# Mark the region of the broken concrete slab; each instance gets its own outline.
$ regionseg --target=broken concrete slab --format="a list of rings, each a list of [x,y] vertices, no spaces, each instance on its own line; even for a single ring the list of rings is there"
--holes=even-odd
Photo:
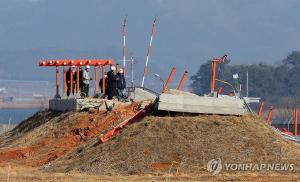
[[[212,114],[236,115],[242,115],[248,113],[248,111],[243,100],[235,98],[220,98],[204,96],[200,96],[188,92],[178,91],[172,90],[168,92],[160,95],[159,97],[158,110],[165,111],[169,111],[189,113]]]
[[[131,93],[129,97],[131,99],[135,102],[146,101],[152,101],[152,102],[157,98],[158,94],[148,89],[142,88],[135,88]]]
[[[105,99],[94,98],[90,98],[78,99],[73,98],[71,99],[50,99],[49,102],[49,109],[55,111],[80,111],[86,109],[93,108],[97,108],[100,110],[106,110]]]
[[[77,110],[83,110],[91,108],[98,108],[98,110],[106,110],[105,99],[91,98],[85,98],[83,99],[76,99],[77,101]]]

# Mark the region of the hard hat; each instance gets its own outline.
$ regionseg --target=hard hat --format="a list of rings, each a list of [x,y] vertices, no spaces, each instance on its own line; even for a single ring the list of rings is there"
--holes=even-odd
[[[90,69],[90,66],[88,65],[87,64],[86,69]]]
[[[234,74],[233,75],[233,79],[238,79],[239,77],[238,73]]]
[[[123,69],[121,67],[119,71],[121,73],[123,73]]]
[[[72,64],[72,68],[75,68],[77,66],[73,65]]]
[[[111,70],[115,71],[116,69],[117,68],[113,65],[112,67],[111,65]]]

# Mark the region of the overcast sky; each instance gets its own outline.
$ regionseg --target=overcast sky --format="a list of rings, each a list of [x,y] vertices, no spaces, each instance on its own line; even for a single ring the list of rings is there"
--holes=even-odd
[[[119,50],[112,58],[120,60],[122,42],[121,35],[121,25],[124,15],[128,16],[128,27],[127,46],[128,50],[144,60],[150,36],[150,30],[153,17],[157,16],[158,20],[156,36],[153,41],[153,51],[151,57],[150,64],[155,66],[162,72],[176,64],[179,69],[187,69],[192,72],[196,71],[199,65],[213,56],[220,56],[227,53],[234,64],[266,62],[273,63],[282,59],[292,50],[299,50],[300,44],[300,25],[298,21],[300,16],[300,0],[295,0],[0,0],[0,50],[24,50],[42,48],[50,48],[84,50],[92,50],[112,48]]]

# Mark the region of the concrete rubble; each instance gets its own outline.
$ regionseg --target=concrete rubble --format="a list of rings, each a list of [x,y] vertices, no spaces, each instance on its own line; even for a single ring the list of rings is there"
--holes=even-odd
[[[141,108],[143,108],[150,103],[153,103],[158,97],[158,111],[167,111],[187,113],[211,114],[232,115],[242,115],[250,112],[244,100],[239,98],[227,96],[216,98],[218,97],[204,96],[199,96],[193,93],[176,90],[170,90],[167,92],[159,95],[151,90],[143,88],[135,88],[128,98],[134,102],[141,102]],[[107,111],[111,111],[115,105],[117,101],[115,100],[108,100],[97,98],[85,98],[83,99],[52,99],[49,101],[50,109],[57,111],[78,111],[87,110],[91,108],[95,108],[99,110]]]
[[[50,110],[59,111],[80,111],[85,110],[91,108],[96,108],[100,110],[107,110],[107,105],[109,108],[112,104],[111,101],[106,101],[105,99],[93,98],[85,98],[83,99],[53,99],[49,100],[49,106]]]
[[[153,101],[157,98],[158,94],[153,92],[148,89],[142,88],[135,88],[131,93],[129,97],[129,98],[135,102],[146,101]]]

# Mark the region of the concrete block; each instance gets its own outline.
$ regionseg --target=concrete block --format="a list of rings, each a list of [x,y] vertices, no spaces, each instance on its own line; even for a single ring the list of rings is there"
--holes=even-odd
[[[148,90],[140,88],[136,88],[135,87],[134,92],[131,93],[129,97],[131,99],[135,102],[146,101],[146,100],[149,101],[154,101],[157,97],[157,95],[155,93],[151,92]]]
[[[94,98],[86,98],[82,99],[76,99],[77,101],[77,110],[82,110],[92,108],[98,108],[100,110],[106,110],[105,101],[104,99]]]
[[[182,91],[174,92],[171,91],[160,95],[159,99],[158,110],[168,111],[181,112],[192,113],[213,114],[236,115],[242,115],[248,112],[243,100],[234,98],[218,98],[214,97],[200,96]]]
[[[49,108],[50,110],[59,111],[79,111],[91,108],[96,108],[100,110],[106,110],[105,101],[104,99],[94,98],[89,98],[79,99],[74,98],[70,99],[50,99],[49,102]]]
[[[57,99],[53,98],[55,99],[50,99],[49,102],[49,109],[55,111],[75,111],[77,110],[77,106],[76,99]]]

